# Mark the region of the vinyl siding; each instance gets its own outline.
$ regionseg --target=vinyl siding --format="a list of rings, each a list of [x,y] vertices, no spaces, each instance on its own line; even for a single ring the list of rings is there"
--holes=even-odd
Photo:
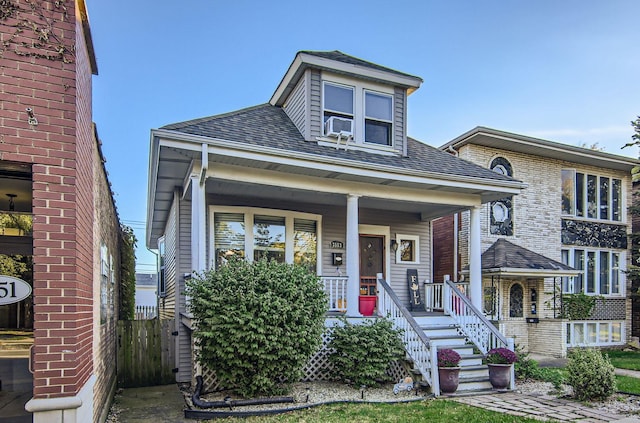
[[[285,104],[284,104],[283,109],[287,115],[305,138],[307,125],[306,119],[307,99],[307,77],[302,77]]]
[[[310,139],[314,139],[316,137],[322,136],[322,116],[321,93],[321,75],[319,70],[309,70],[310,79],[309,102],[310,111],[309,120]]]
[[[193,369],[191,333],[189,329],[180,323],[180,313],[186,313],[186,305],[185,298],[182,294],[185,288],[184,275],[192,273],[191,262],[191,202],[187,201],[180,201],[179,206],[178,234],[177,235],[179,248],[178,263],[178,288],[180,294],[175,308],[180,311],[176,315],[179,335],[176,344],[178,361],[177,365],[178,369],[176,376],[176,382],[191,382]]]
[[[176,290],[177,280],[177,235],[176,228],[178,215],[177,212],[177,200],[174,194],[174,200],[169,213],[165,230],[165,297],[160,299],[160,306],[159,315],[161,319],[174,319],[176,316],[176,304],[178,291]]]
[[[394,142],[393,146],[399,151],[402,151],[405,156],[407,155],[406,146],[406,90],[396,87],[394,90],[394,124],[393,128],[394,132]]]

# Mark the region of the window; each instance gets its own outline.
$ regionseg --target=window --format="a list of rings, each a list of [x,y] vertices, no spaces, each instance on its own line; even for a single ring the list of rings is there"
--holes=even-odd
[[[305,266],[312,272],[316,273],[317,251],[317,223],[315,220],[303,219],[294,219],[294,263]]]
[[[386,145],[391,145],[392,138],[391,134],[392,124],[392,96],[367,91],[365,94],[365,142]]]
[[[624,253],[614,251],[602,250],[586,250],[576,249],[574,250],[562,250],[561,254],[562,262],[575,268],[581,271],[580,275],[570,278],[563,278],[562,288],[564,293],[581,293],[603,295],[618,296],[623,295],[622,288],[622,280],[624,273],[620,266]]]
[[[245,258],[245,228],[244,215],[241,213],[216,213],[214,221],[215,257],[216,265],[223,264],[232,257]]]
[[[104,244],[102,244],[100,249],[101,263],[101,280],[100,295],[101,299],[100,304],[100,320],[101,324],[106,323],[108,317],[109,303],[109,279],[110,275],[109,260],[109,255],[107,246]]]
[[[213,206],[210,213],[212,217],[213,237],[212,243],[213,247],[212,259],[217,267],[226,263],[229,258],[236,257],[253,261],[263,258],[272,259],[280,262],[295,263],[303,265],[315,272],[319,271],[317,259],[318,255],[319,241],[320,216],[312,214],[253,208],[227,207],[217,207]]]
[[[623,344],[622,339],[622,334],[624,322],[618,321],[573,321],[566,324],[566,346],[573,347],[603,346],[619,344]]]
[[[275,260],[281,263],[285,263],[285,221],[284,217],[272,216],[262,216],[256,215],[254,218],[254,260],[259,260],[265,258],[268,260]]]
[[[402,235],[398,234],[396,237],[397,248],[396,255],[396,263],[407,264],[419,264],[419,237],[412,235]]]
[[[490,223],[489,221],[490,234],[495,235],[499,235],[512,236],[514,231],[513,212],[513,196],[509,196],[496,201],[490,202],[489,207]],[[508,160],[502,157],[497,157],[491,161],[490,169],[497,173],[507,176],[513,176],[513,171],[512,166]]]
[[[354,117],[354,91],[353,87],[343,86],[325,82],[324,87],[324,118],[323,122],[326,122],[329,117],[336,116],[351,119]]]
[[[348,140],[349,144],[358,148],[363,148],[365,144],[368,151],[374,151],[378,150],[387,151],[394,145],[394,110],[395,106],[393,90],[387,86],[370,81],[365,82],[335,74],[324,74],[331,80],[323,80],[322,87],[322,114],[323,124],[331,117],[346,119],[351,121],[352,138]],[[347,123],[334,120],[334,131],[339,132],[335,125],[348,125]],[[327,128],[323,125],[323,135],[329,137],[329,134],[325,132]],[[343,138],[341,138],[340,142],[348,142]]]
[[[511,286],[510,290],[509,303],[509,317],[523,317],[523,289],[522,285],[516,283]]]
[[[563,169],[561,173],[562,183],[562,199],[561,206],[563,215],[605,220],[622,221],[622,181],[618,179],[582,173],[573,170]]]

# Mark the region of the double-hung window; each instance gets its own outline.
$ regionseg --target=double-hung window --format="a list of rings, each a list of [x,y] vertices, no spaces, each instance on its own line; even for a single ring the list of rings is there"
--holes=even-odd
[[[392,105],[393,97],[388,95],[369,91],[365,91],[365,142],[373,143],[377,144],[390,146],[392,138],[391,129],[392,131]]]
[[[563,278],[562,288],[564,293],[570,294],[575,293],[580,293],[610,296],[618,296],[623,295],[623,272],[620,267],[624,257],[624,253],[615,251],[605,250],[594,250],[574,249],[572,250],[562,250],[561,256],[563,263],[571,266],[580,271],[580,274],[574,277],[567,277]]]
[[[392,91],[386,92],[385,87],[371,83],[367,83],[333,76],[334,81],[324,81],[322,85],[323,93],[322,114],[324,131],[323,135],[330,136],[327,122],[330,118],[334,118],[332,127],[334,135],[349,123],[340,121],[345,118],[351,121],[352,142],[359,144],[369,144],[369,147],[374,149],[378,146],[387,147],[393,146],[393,140],[394,96]]]
[[[616,221],[622,221],[622,181],[619,179],[583,173],[570,169],[563,169],[561,173],[562,181],[562,199],[561,206],[563,215],[594,219]]]

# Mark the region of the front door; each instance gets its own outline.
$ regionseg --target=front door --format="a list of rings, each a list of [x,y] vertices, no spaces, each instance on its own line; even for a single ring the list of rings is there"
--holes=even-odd
[[[376,276],[379,273],[384,274],[384,237],[372,235],[360,235],[360,295],[368,295],[375,296],[377,283]]]

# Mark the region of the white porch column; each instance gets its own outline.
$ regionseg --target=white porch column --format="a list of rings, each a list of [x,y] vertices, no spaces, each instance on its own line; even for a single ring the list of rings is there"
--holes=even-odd
[[[206,221],[205,223],[206,209],[205,188],[204,179],[201,184],[201,178],[197,175],[191,175],[191,192],[192,196],[191,211],[191,269],[198,272],[205,270],[206,266]]]
[[[470,279],[469,290],[470,290],[469,297],[472,303],[478,310],[482,311],[482,301],[481,244],[480,206],[471,207],[470,214],[470,232],[469,255],[469,275]]]
[[[359,235],[358,200],[359,196],[349,194],[347,198],[346,235],[346,269],[348,278],[347,291],[347,305],[346,316],[358,317],[361,316],[358,303],[360,281],[359,274]]]

